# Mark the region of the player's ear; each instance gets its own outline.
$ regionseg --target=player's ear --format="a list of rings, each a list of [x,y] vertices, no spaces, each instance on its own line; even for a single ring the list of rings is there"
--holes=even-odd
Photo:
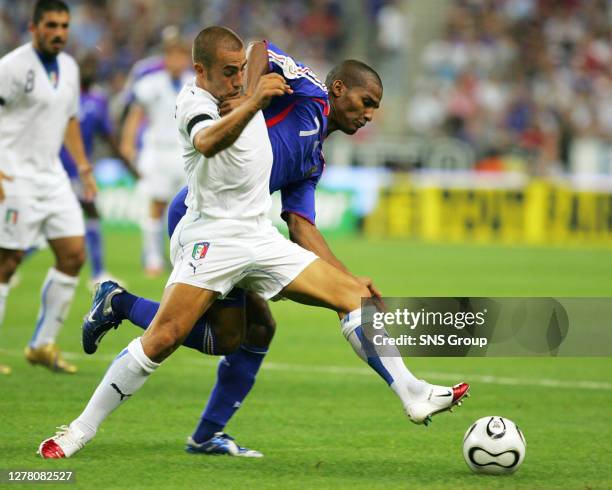
[[[197,75],[202,75],[206,72],[205,71],[202,63],[198,62],[194,62],[193,64],[193,68]]]
[[[341,97],[346,92],[347,88],[343,81],[341,80],[334,80],[331,87],[331,92],[334,97]]]

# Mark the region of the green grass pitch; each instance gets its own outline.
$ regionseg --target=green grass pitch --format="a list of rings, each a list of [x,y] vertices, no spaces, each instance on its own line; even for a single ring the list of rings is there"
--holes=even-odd
[[[429,429],[409,423],[393,393],[356,358],[341,335],[334,313],[283,302],[272,305],[279,329],[253,391],[227,429],[240,443],[263,451],[266,457],[260,460],[189,455],[183,451],[184,440],[194,427],[214,381],[216,360],[182,348],[149,381],[146,387],[108,419],[93,442],[71,460],[43,461],[34,456],[39,442],[79,414],[113,356],[141,331],[126,323],[106,337],[96,356],[86,356],[80,352],[80,319],[89,307],[89,295],[82,281],[59,343],[81,370],[76,376],[55,375],[26,363],[21,353],[32,332],[38,307],[39,288],[51,259],[45,250],[28,261],[21,270],[21,285],[11,292],[6,320],[0,332],[0,359],[13,367],[13,375],[0,377],[0,469],[70,469],[76,472],[77,488],[352,488],[524,488],[612,488],[610,457],[612,453],[612,359],[531,359],[407,359],[407,364],[417,374],[437,383],[453,383],[463,379],[472,384],[472,396],[456,413],[437,415]],[[434,245],[353,238],[332,241],[331,246],[353,271],[371,276],[387,296],[539,296],[612,296],[612,252],[604,250]],[[461,456],[461,440],[469,424],[484,415],[503,415],[515,421],[524,431],[528,443],[525,464],[514,476],[502,477],[471,475]],[[140,274],[139,239],[134,232],[117,232],[107,235],[107,260],[111,271],[126,281],[133,292],[159,299],[165,281],[144,279]]]

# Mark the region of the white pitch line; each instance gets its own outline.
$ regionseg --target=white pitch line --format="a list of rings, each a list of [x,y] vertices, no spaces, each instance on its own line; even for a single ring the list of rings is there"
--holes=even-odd
[[[568,380],[503,377],[498,376],[462,373],[449,373],[434,371],[418,372],[424,379],[445,380],[462,380],[474,384],[478,383],[517,386],[530,386],[550,388],[594,390],[601,390],[612,391],[612,383],[587,380]],[[268,362],[264,362],[262,369],[271,371],[290,372],[305,374],[321,374],[342,375],[373,376],[374,372],[370,368],[360,367],[352,367],[325,365],[306,365]],[[101,362],[108,363],[114,359],[115,355],[98,355],[92,356],[71,352],[62,352],[66,359],[90,362]],[[217,359],[210,356],[192,359],[187,362],[212,367],[217,365]],[[0,354],[16,357],[21,357],[24,353],[18,350],[0,349]]]

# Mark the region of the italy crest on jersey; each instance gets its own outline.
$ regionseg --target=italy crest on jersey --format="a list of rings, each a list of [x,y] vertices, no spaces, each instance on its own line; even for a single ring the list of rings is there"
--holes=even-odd
[[[192,254],[193,259],[198,260],[205,258],[206,255],[209,248],[209,242],[199,242],[195,244],[193,249]]]

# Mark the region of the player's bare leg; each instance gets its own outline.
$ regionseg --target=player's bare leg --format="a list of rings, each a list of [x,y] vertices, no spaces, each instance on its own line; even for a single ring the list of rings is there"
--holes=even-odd
[[[18,250],[10,250],[0,248],[0,327],[2,326],[6,309],[7,298],[8,298],[10,288],[9,281],[16,271],[24,256],[24,251]],[[0,363],[0,374],[10,374],[11,368],[7,365]]]
[[[78,275],[85,260],[85,244],[83,236],[75,236],[56,239],[47,241],[55,256],[56,262],[54,267],[50,268],[43,284],[41,303],[35,330],[31,340],[25,351],[26,359],[33,365],[39,364],[55,372],[60,372],[72,374],[76,372],[77,368],[63,359],[55,341],[61,327],[66,317],[72,301],[78,281]]]
[[[164,272],[164,242],[165,230],[163,217],[167,206],[167,202],[153,199],[150,204],[149,212],[149,216],[145,222],[142,230],[143,234],[143,251],[145,274],[148,277],[158,277]]]
[[[135,339],[115,358],[82,414],[68,426],[63,426],[55,436],[42,442],[39,448],[39,454],[44,458],[62,458],[69,457],[81,449],[90,440],[94,437],[100,425],[110,413],[142,387],[148,378],[159,366],[162,361],[178,348],[197,320],[211,305],[219,294],[216,292],[176,282],[165,289],[159,309],[150,326],[143,336]]]
[[[450,388],[430,384],[418,379],[407,369],[399,352],[395,352],[392,356],[379,356],[364,334],[362,327],[367,319],[362,319],[361,298],[371,296],[370,291],[355,279],[319,258],[312,263],[283,290],[282,295],[301,303],[327,307],[338,312],[342,318],[341,323],[343,334],[359,357],[370,365],[388,384],[400,399],[407,414],[414,423],[427,425],[434,414],[453,409],[455,405],[460,405],[463,398],[468,395],[469,386],[463,382]]]

